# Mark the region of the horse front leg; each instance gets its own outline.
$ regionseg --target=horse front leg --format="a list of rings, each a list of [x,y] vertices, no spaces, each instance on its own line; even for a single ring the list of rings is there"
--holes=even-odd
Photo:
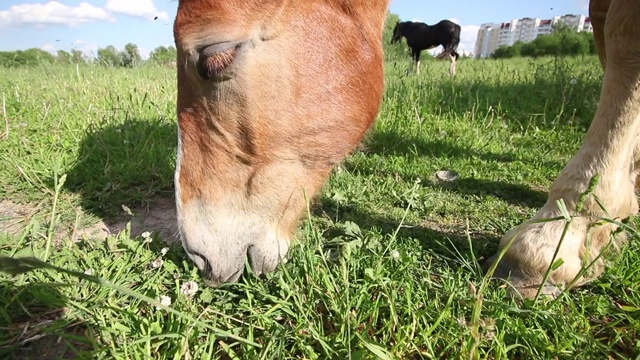
[[[639,43],[640,35],[640,4],[635,0],[592,0],[592,9],[598,9],[602,4],[611,5],[599,20],[593,23],[595,37],[603,40],[596,43],[602,63],[605,68],[600,99],[597,111],[580,149],[561,172],[551,187],[547,202],[532,219],[516,227],[506,234],[501,241],[500,248],[506,251],[496,270],[496,276],[506,279],[525,297],[535,297],[542,285],[541,294],[557,295],[560,289],[569,285],[581,285],[597,277],[604,269],[604,260],[599,255],[610,243],[614,249],[625,239],[616,235],[619,225],[602,219],[621,220],[638,213],[638,203],[635,192],[640,168],[640,51]],[[578,213],[569,223],[563,220],[563,212],[555,202],[562,199],[569,213]],[[600,180],[591,184],[591,180],[597,174]],[[497,255],[486,264],[487,269],[496,259]],[[591,194],[583,197],[588,188]],[[550,276],[545,280],[548,271]]]
[[[419,75],[420,73],[420,51],[414,51],[413,53],[413,57],[415,64],[416,74]]]
[[[449,56],[451,62],[450,66],[449,71],[452,76],[456,75],[456,67],[457,57],[452,52]]]

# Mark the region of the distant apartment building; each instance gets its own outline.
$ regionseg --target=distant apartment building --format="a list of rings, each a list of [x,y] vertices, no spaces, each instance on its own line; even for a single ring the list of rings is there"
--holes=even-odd
[[[474,54],[476,58],[484,58],[488,57],[499,47],[505,45],[510,46],[518,41],[525,42],[530,42],[539,36],[550,34],[557,23],[563,23],[579,32],[584,31],[592,32],[592,26],[589,18],[583,15],[573,15],[569,14],[562,16],[556,16],[551,19],[543,20],[536,18],[530,18],[514,19],[509,22],[504,22],[499,24],[493,23],[485,23],[480,25],[475,45]]]
[[[498,38],[500,32],[498,27],[496,27],[496,24],[489,23],[485,23],[480,25],[480,27],[475,44],[474,55],[477,58],[485,58],[491,55],[493,49],[497,49]]]

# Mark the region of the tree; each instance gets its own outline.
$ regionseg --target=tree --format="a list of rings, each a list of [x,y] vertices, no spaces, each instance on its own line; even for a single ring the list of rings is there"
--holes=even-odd
[[[110,45],[106,47],[98,49],[97,54],[97,60],[100,65],[114,67],[121,66],[122,60],[120,53],[114,46]]]
[[[133,67],[138,66],[141,62],[141,57],[137,45],[131,43],[126,44],[123,52],[121,52],[121,66],[129,67]]]
[[[582,41],[588,44],[588,49],[587,54],[596,54],[597,52],[594,39],[592,33],[586,32],[581,32],[578,34],[582,37]]]
[[[73,64],[82,64],[86,63],[86,60],[84,55],[81,50],[73,49],[71,53],[72,61]]]
[[[393,35],[393,30],[396,25],[400,20],[399,15],[388,12],[385,21],[383,33],[383,44],[385,57],[387,60],[391,60],[410,59],[410,55],[407,52],[407,47],[404,41],[399,42],[395,44],[391,44],[391,39]]]
[[[521,56],[521,52],[524,45],[527,45],[522,42],[518,41],[511,46],[503,45],[498,48],[490,57],[497,59],[498,58],[509,58]]]
[[[513,54],[512,47],[507,45],[503,45],[499,47],[491,54],[492,58],[496,59],[505,58],[509,58],[513,57]]]
[[[517,56],[533,57],[546,56],[576,56],[596,53],[594,40],[591,33],[582,32],[578,32],[574,29],[564,24],[556,24],[551,34],[539,36],[531,42],[527,43],[516,42],[513,46],[503,46],[497,49],[492,55],[493,58],[501,58]]]
[[[159,46],[151,52],[149,57],[149,61],[155,64],[162,65],[168,65],[176,62],[177,56],[177,52],[175,47],[171,46],[166,47],[164,46]]]
[[[58,50],[57,53],[55,63],[67,65],[72,63],[72,58],[71,54],[63,50]]]
[[[528,43],[524,43],[521,47],[520,52],[520,56],[525,57],[535,57],[536,55],[535,45],[530,42]]]
[[[588,54],[590,46],[585,37],[576,32],[570,31],[572,32],[563,32],[559,34],[559,51],[561,55],[569,56],[582,55]]]
[[[559,36],[547,35],[536,37],[536,39],[531,43],[534,47],[534,57],[540,56],[551,55],[561,55],[560,46],[560,41]]]
[[[30,48],[32,49],[1,52],[0,53],[0,65],[8,67],[29,66],[33,66],[41,64],[50,64],[55,61],[55,57],[48,52],[37,48]]]

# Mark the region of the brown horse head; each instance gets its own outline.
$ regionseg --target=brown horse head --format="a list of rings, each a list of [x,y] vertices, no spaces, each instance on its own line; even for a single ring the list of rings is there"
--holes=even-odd
[[[286,254],[300,216],[306,207],[307,200],[316,194],[333,169],[361,140],[377,114],[383,89],[382,33],[387,1],[352,0],[266,1],[180,0],[173,32],[178,52],[178,96],[177,107],[179,126],[178,152],[175,179],[179,228],[184,248],[211,285],[237,280],[242,273],[247,255],[256,274],[272,271]]]

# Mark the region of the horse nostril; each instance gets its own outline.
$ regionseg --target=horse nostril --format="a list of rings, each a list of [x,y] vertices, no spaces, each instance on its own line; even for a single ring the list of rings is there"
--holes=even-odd
[[[200,55],[198,63],[198,70],[200,75],[203,79],[208,80],[216,77],[223,71],[233,62],[242,43],[226,42],[208,46],[199,51]]]

